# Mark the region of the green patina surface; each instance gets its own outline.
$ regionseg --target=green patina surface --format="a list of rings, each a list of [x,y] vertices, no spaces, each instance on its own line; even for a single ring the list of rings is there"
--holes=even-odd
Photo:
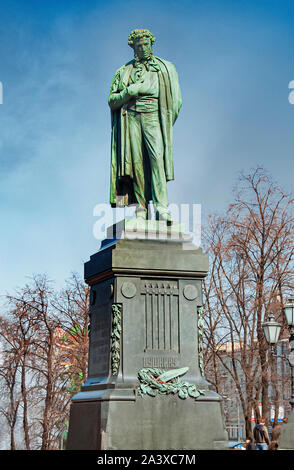
[[[163,369],[153,368],[144,368],[139,371],[138,376],[139,381],[138,394],[141,396],[148,395],[154,397],[160,394],[177,394],[181,399],[185,399],[189,397],[197,399],[200,395],[204,395],[205,391],[197,388],[196,385],[190,383],[179,379],[181,375],[185,374],[188,368],[177,369],[169,371],[164,371]]]
[[[117,375],[118,373],[120,362],[120,350],[121,328],[121,318],[122,304],[112,304],[112,322],[111,345],[111,370],[113,375]]]
[[[110,193],[110,203],[114,206],[137,204],[137,216],[147,218],[147,205],[152,200],[160,217],[164,220],[169,220],[168,211],[167,181],[174,179],[174,172],[172,148],[172,127],[178,115],[182,102],[177,72],[173,64],[153,55],[152,45],[156,38],[147,30],[134,30],[129,37],[129,44],[134,50],[134,59],[121,67],[115,74],[111,84],[108,102],[111,109],[112,123],[111,178]]]

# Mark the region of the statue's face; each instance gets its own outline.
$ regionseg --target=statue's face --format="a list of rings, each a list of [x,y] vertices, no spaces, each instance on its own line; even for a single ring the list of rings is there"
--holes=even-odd
[[[149,38],[143,37],[144,38],[139,38],[135,40],[134,41],[134,52],[136,56],[140,59],[145,59],[149,58],[152,54],[152,46],[151,41]]]

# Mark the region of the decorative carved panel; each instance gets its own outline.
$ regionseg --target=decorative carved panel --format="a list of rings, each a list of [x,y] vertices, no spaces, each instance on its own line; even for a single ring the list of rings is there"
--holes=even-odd
[[[179,297],[178,282],[173,280],[167,281],[162,281],[146,279],[141,279],[141,294],[143,298],[145,322],[145,350],[162,350],[180,352],[179,317]]]

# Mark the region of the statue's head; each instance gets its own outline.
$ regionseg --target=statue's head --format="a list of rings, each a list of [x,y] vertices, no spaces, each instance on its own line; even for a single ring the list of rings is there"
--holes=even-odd
[[[153,51],[152,46],[155,41],[155,37],[153,35],[149,30],[143,29],[136,29],[131,32],[128,39],[128,43],[134,50],[134,55],[139,59],[147,59],[153,55]]]

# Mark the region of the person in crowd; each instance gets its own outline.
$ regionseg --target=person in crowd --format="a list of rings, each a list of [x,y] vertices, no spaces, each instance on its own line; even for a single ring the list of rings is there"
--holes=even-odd
[[[278,450],[278,448],[279,446],[277,441],[276,440],[272,440],[269,445],[268,448],[268,450]]]
[[[254,444],[252,436],[250,436],[246,438],[246,445],[245,449],[248,450],[255,450],[255,444]]]
[[[256,425],[253,430],[254,438],[256,446],[256,450],[268,450],[268,446],[270,441],[269,439],[269,435],[268,430],[265,423],[265,419],[261,417],[259,421]]]
[[[278,443],[278,447],[280,444],[280,440],[281,430],[282,424],[280,423],[273,427],[271,438],[272,441],[276,441]],[[287,417],[283,418],[283,424],[286,424],[287,422]]]

